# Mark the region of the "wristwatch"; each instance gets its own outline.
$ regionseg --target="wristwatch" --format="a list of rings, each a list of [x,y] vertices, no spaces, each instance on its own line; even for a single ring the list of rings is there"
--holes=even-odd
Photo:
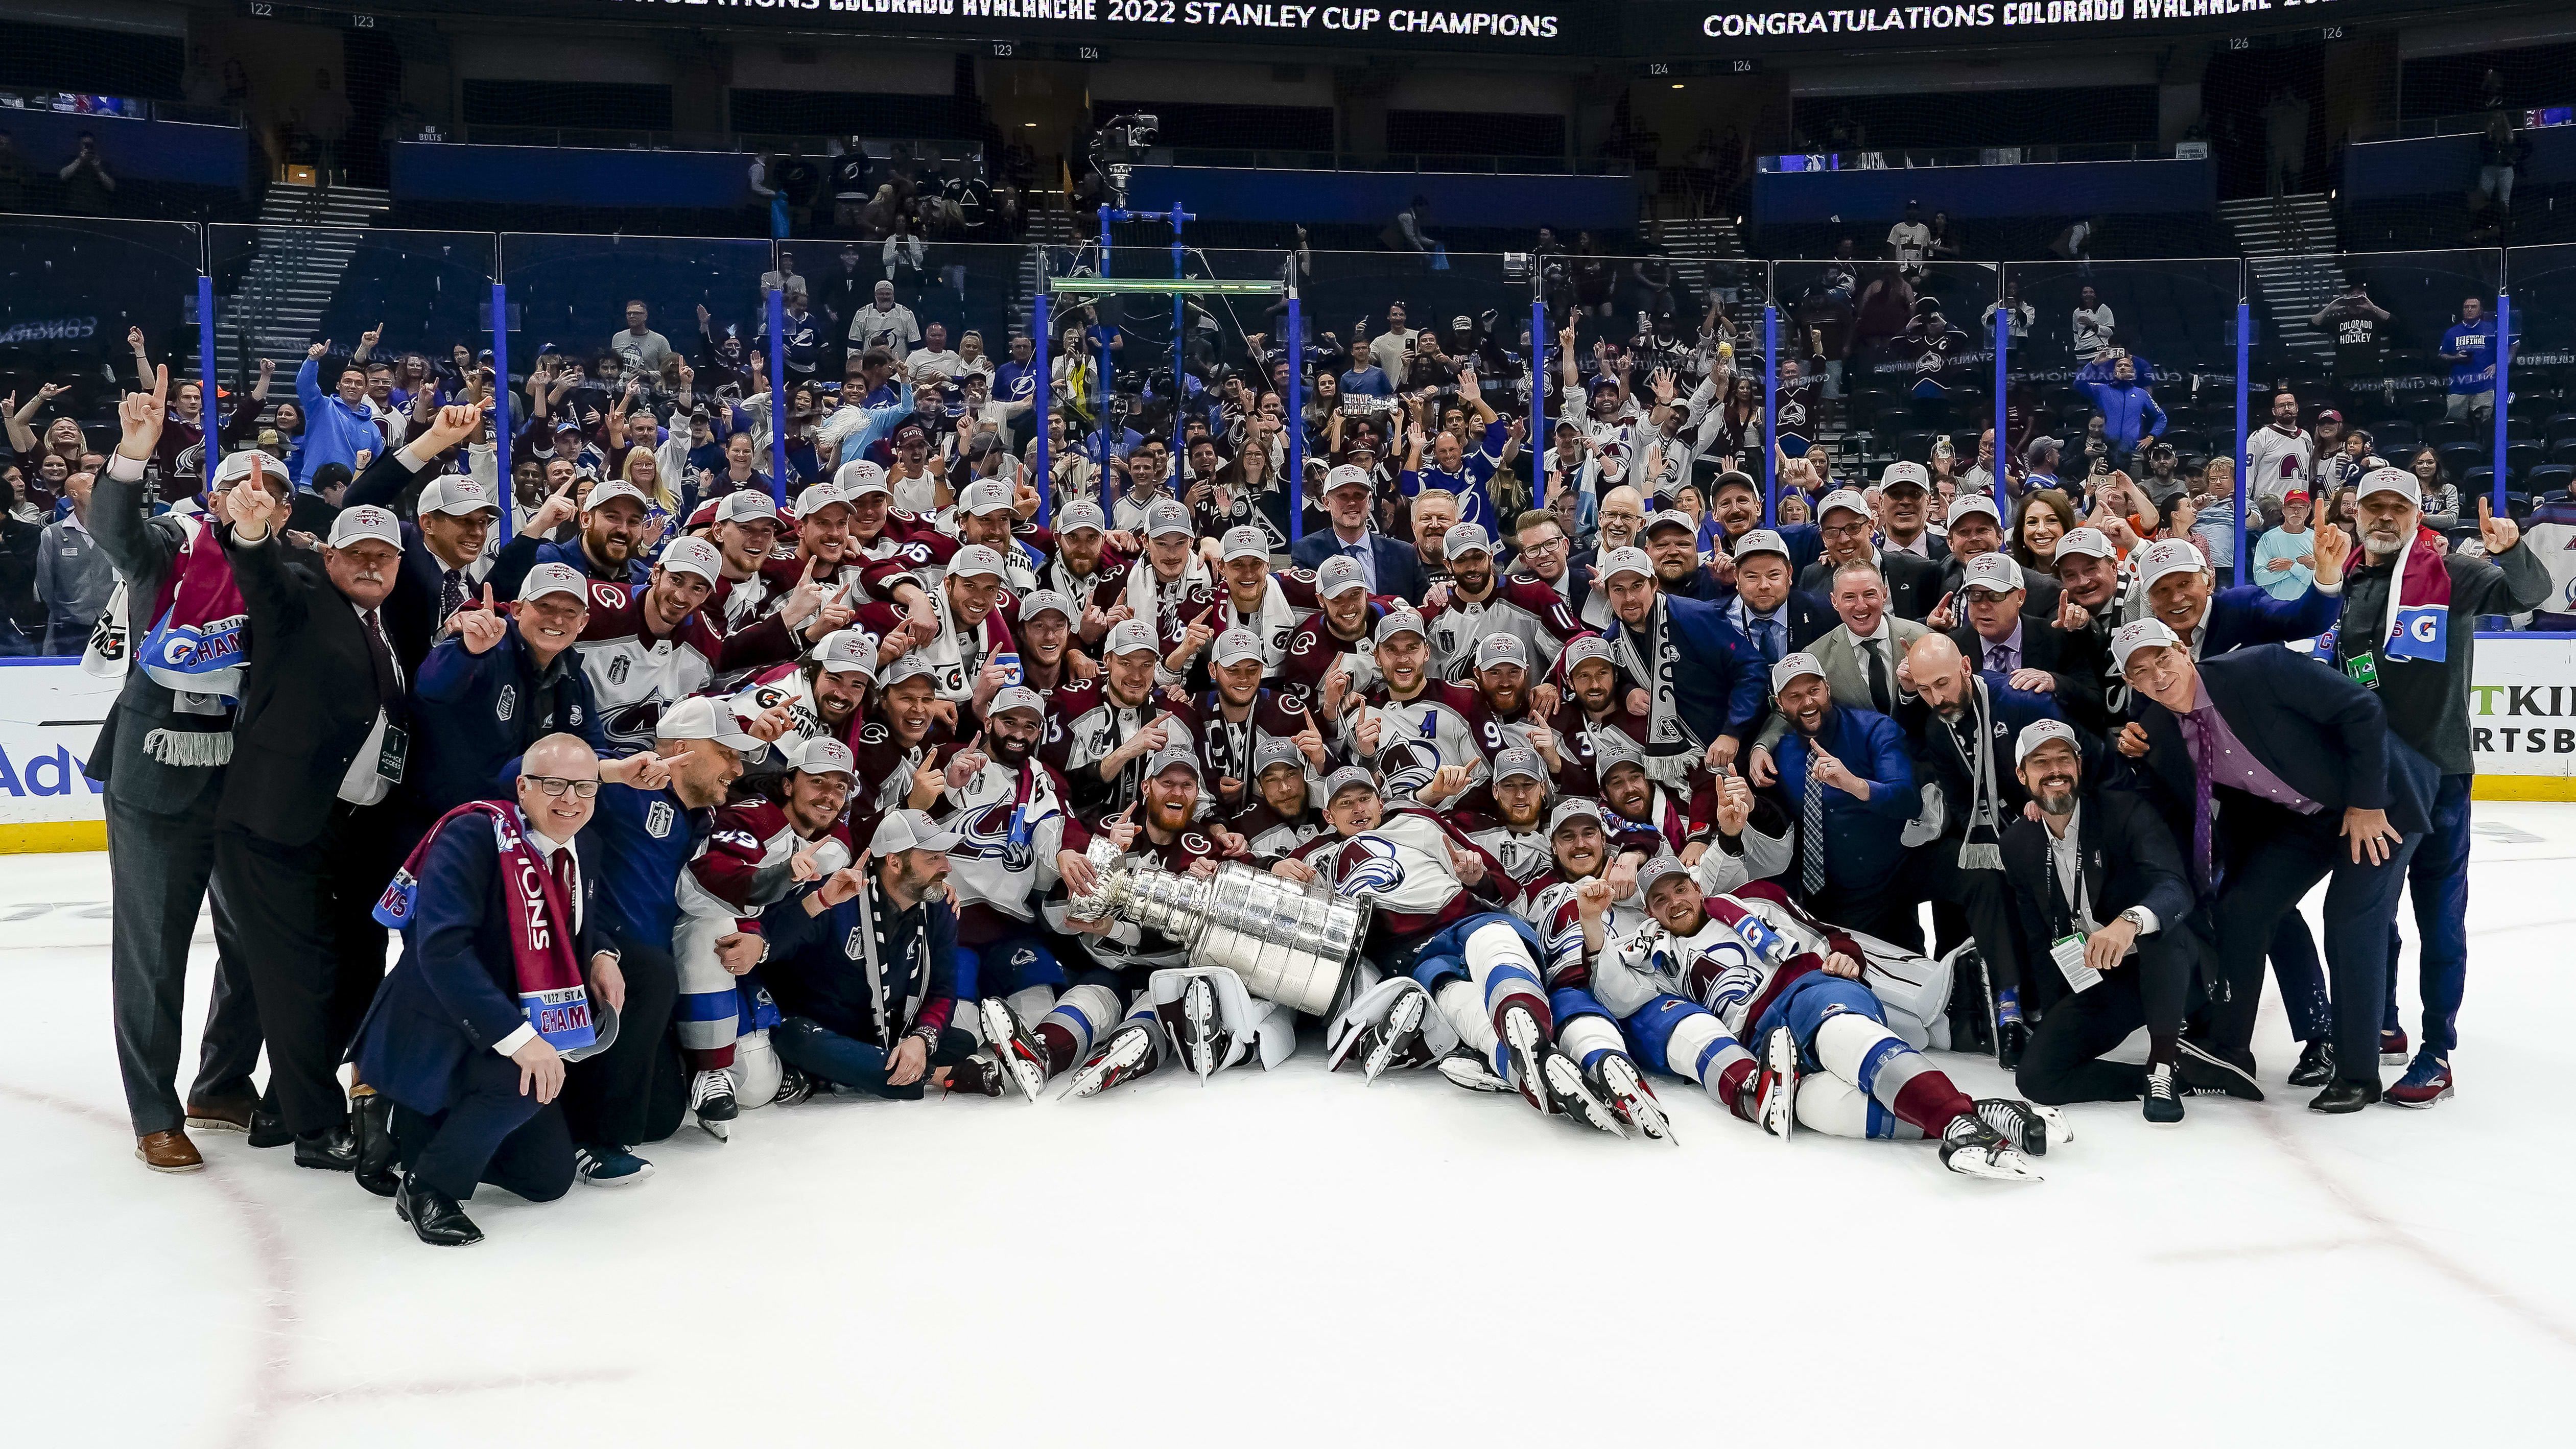
[[[2129,922],[2134,929],[2143,932],[2145,928],[2145,915],[2141,908],[2133,906],[2120,911],[2118,918]]]

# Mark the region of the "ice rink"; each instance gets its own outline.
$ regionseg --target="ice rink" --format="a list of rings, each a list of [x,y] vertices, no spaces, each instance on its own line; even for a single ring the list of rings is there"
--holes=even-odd
[[[2576,1014],[2576,806],[2479,806],[2460,1095],[2433,1111],[2316,1118],[2281,1080],[2295,1056],[2272,1001],[2256,1044],[2270,1101],[2193,1100],[2181,1129],[2148,1129],[2133,1104],[2071,1108],[2076,1140],[2041,1159],[2044,1185],[1979,1183],[1944,1174],[1930,1145],[1766,1139],[1685,1084],[1659,1083],[1681,1146],[1622,1144],[1419,1074],[1375,1086],[1323,1075],[1314,1042],[1279,1072],[1153,1078],[1090,1102],[819,1103],[747,1113],[724,1146],[694,1130],[650,1147],[652,1181],[533,1207],[489,1188],[469,1208],[489,1240],[449,1252],[419,1245],[383,1200],[230,1135],[196,1133],[206,1170],[160,1177],[136,1163],[109,1039],[105,857],[15,856],[0,879],[0,969],[13,1016],[0,1083],[13,1228],[0,1267],[7,1443],[276,1446],[857,1444],[1998,1444],[2561,1443],[2576,1354],[2576,1170],[2566,1103]],[[2006,1090],[1990,1060],[1934,1054],[1973,1093]],[[203,925],[191,978],[189,1069],[213,957]],[[2417,1033],[2411,950],[2399,997]]]

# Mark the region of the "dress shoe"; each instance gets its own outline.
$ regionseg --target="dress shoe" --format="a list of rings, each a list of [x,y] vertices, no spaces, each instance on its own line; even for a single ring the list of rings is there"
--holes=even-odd
[[[186,1126],[191,1129],[221,1132],[247,1133],[251,1128],[256,1109],[255,1098],[241,1097],[190,1101],[185,1110]]]
[[[373,1092],[356,1097],[351,1116],[357,1152],[354,1169],[358,1186],[379,1197],[394,1197],[400,1183],[395,1164],[398,1148],[390,1127],[393,1108],[392,1099]]]
[[[2350,1114],[2381,1100],[2383,1091],[2377,1081],[2359,1080],[2339,1080],[2332,1083],[2308,1104],[2311,1111],[2330,1114]]]
[[[255,1148],[270,1148],[294,1142],[294,1134],[287,1131],[279,1114],[265,1107],[254,1108],[248,1122],[248,1144]]]
[[[1997,1061],[2000,1068],[2008,1072],[2016,1070],[2028,1045],[2029,1031],[2023,1020],[2016,1017],[1999,1023],[1997,1030]]]
[[[296,1166],[333,1171],[352,1171],[358,1156],[356,1141],[346,1125],[336,1125],[316,1132],[295,1135],[293,1142],[293,1153]]]
[[[2286,1079],[2291,1086],[2306,1088],[2324,1087],[2335,1078],[2335,1054],[2333,1044],[2325,1039],[2306,1043],[2299,1061]]]
[[[434,1246],[464,1246],[480,1242],[484,1236],[455,1200],[405,1174],[400,1181],[393,1199],[397,1215],[410,1225],[421,1242]]]
[[[198,1170],[204,1166],[203,1158],[183,1130],[175,1130],[149,1134],[138,1138],[134,1155],[148,1167],[155,1172],[175,1173]]]

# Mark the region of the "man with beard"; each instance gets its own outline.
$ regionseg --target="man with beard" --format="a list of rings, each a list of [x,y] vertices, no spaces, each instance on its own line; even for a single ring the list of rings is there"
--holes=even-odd
[[[1317,570],[1315,590],[1321,607],[1292,630],[1285,659],[1278,672],[1282,700],[1290,709],[1312,709],[1324,695],[1328,681],[1339,677],[1342,691],[1364,685],[1374,678],[1373,629],[1386,613],[1403,605],[1400,600],[1371,597],[1358,563],[1345,556],[1327,557]]]
[[[672,950],[680,992],[674,1013],[680,1050],[691,1071],[688,1108],[701,1130],[724,1142],[741,1106],[765,1106],[773,1095],[801,1096],[767,1069],[768,1031],[778,1016],[763,984],[747,978],[772,947],[759,936],[759,917],[800,882],[830,875],[853,859],[843,815],[854,773],[850,752],[839,741],[825,738],[801,742],[785,775],[775,777],[770,791],[716,811],[710,837],[675,885],[679,913]],[[736,1072],[737,1042],[752,1037],[751,1060]]]
[[[729,701],[752,735],[785,748],[771,751],[783,767],[786,755],[812,740],[828,738],[849,746],[863,721],[868,688],[874,682],[879,642],[863,630],[846,629],[834,632],[804,658],[757,672]]]
[[[916,657],[904,656],[880,666],[877,716],[861,724],[851,741],[857,778],[852,802],[863,813],[880,813],[905,806],[917,790],[933,790],[922,782],[925,773],[935,772],[931,755],[955,738],[936,693],[935,680],[929,666]]]
[[[1627,1026],[1645,1056],[1679,1068],[1732,1112],[1785,1140],[1799,1124],[1837,1137],[1935,1139],[1945,1168],[1970,1177],[2037,1182],[2023,1155],[2047,1152],[2055,1115],[2011,1099],[1973,1100],[1885,1025],[1885,1008],[1862,981],[1865,952],[1853,938],[1794,907],[1777,887],[1764,882],[1708,897],[1679,860],[1665,855],[1638,868],[1638,885],[1653,925],[1612,941],[1597,923],[1611,903],[1608,883],[1593,880],[1579,889],[1587,944],[1598,951],[1591,992]],[[1759,1060],[1742,1043],[1760,1043]]]
[[[1418,425],[1411,431],[1407,460],[1398,484],[1403,494],[1417,503],[1430,492],[1448,492],[1457,502],[1457,517],[1450,526],[1465,522],[1487,531],[1499,523],[1489,491],[1490,481],[1518,449],[1510,438],[1510,426],[1483,399],[1473,372],[1459,377],[1460,400],[1475,413],[1475,425],[1481,429],[1481,447],[1470,457],[1460,435],[1444,430],[1428,439],[1430,468],[1423,467],[1426,441]]]
[[[644,587],[592,582],[588,622],[579,642],[580,653],[613,750],[631,753],[650,737],[655,716],[678,700],[707,691],[720,676],[794,658],[800,638],[809,643],[848,622],[846,606],[826,609],[820,587],[808,573],[770,617],[733,635],[719,635],[702,612],[722,571],[717,546],[700,538],[673,540]]]
[[[1544,584],[1499,578],[1495,569],[1491,544],[1480,525],[1462,522],[1447,530],[1441,552],[1451,573],[1450,582],[1432,586],[1421,612],[1430,626],[1434,673],[1443,679],[1467,679],[1484,640],[1502,636],[1514,637],[1524,648],[1524,662],[1545,661],[1541,668],[1552,667],[1567,640],[1584,631],[1557,591]]]
[[[1163,499],[1146,512],[1145,558],[1115,579],[1103,578],[1088,600],[1107,615],[1125,607],[1124,618],[1149,625],[1165,655],[1178,648],[1192,621],[1206,617],[1216,594],[1207,564],[1196,548],[1196,535],[1187,509],[1175,500]]]
[[[1782,876],[1793,896],[1808,913],[1896,943],[1911,932],[1919,941],[1918,898],[1905,893],[1908,850],[1901,836],[1922,807],[1904,731],[1886,716],[1837,704],[1819,661],[1811,654],[1792,654],[1771,671],[1772,686],[1789,729],[1774,748],[1775,781],[1764,789],[1796,827],[1794,864]]]
[[[1017,640],[1020,663],[1020,684],[1037,692],[1042,699],[1052,702],[1060,688],[1094,677],[1098,668],[1088,657],[1072,648],[1075,606],[1069,598],[1053,590],[1041,588],[1024,595],[1020,601],[1020,621]]]
[[[1655,569],[1641,552],[1629,548],[1604,559],[1603,588],[1617,621],[1608,634],[1618,672],[1617,688],[1642,691],[1647,697],[1647,754],[1657,778],[1678,785],[1694,764],[1732,765],[1745,732],[1764,706],[1763,672],[1758,655],[1718,605],[1664,594],[1655,587]]]
[[[1828,493],[1817,506],[1816,517],[1825,557],[1801,571],[1797,587],[1812,594],[1830,595],[1834,568],[1847,562],[1866,561],[1878,567],[1887,595],[1887,609],[1897,617],[1921,622],[1940,598],[1940,565],[1910,555],[1880,551],[1873,539],[1873,515],[1863,495],[1847,488]]]
[[[1908,674],[1930,714],[1918,732],[1917,760],[1946,803],[1942,836],[1917,849],[1909,862],[1910,895],[1935,901],[1935,956],[1946,955],[1962,934],[1973,935],[1987,976],[1982,992],[1962,973],[1955,979],[1951,1009],[1955,1045],[1986,1042],[1985,1023],[1994,1021],[1993,1047],[2006,1070],[2017,1065],[2028,1038],[2022,1010],[2025,993],[2034,1011],[2044,1013],[2059,995],[2050,976],[2028,968],[2018,948],[2002,871],[2001,836],[2004,825],[2020,817],[2029,800],[2015,772],[2014,748],[2021,731],[2041,719],[2059,718],[2057,700],[2004,685],[1991,674],[1978,672],[1951,638],[1936,635],[1918,641],[1907,654]],[[1884,939],[1919,950],[1922,938],[1908,911],[1907,929]]]
[[[1945,536],[1932,533],[1929,528],[1930,476],[1924,466],[1908,459],[1889,464],[1880,477],[1880,493],[1885,505],[1883,548],[1888,552],[1905,553],[1940,564],[1949,556],[1950,548]]]
[[[1296,565],[1321,571],[1325,561],[1336,555],[1351,557],[1369,594],[1409,600],[1422,598],[1427,587],[1423,563],[1413,545],[1371,530],[1370,512],[1375,496],[1375,484],[1366,468],[1345,462],[1326,472],[1322,494],[1331,526],[1308,531],[1290,551]]]
[[[1039,1067],[1047,1078],[1072,1073],[1071,1093],[1084,1098],[1156,1070],[1174,1046],[1156,1008],[1171,994],[1174,1021],[1193,1020],[1205,1031],[1216,1030],[1215,1014],[1223,1010],[1235,1044],[1261,1051],[1266,1065],[1293,1050],[1293,1033],[1280,1040],[1290,1014],[1273,1004],[1218,999],[1216,987],[1192,987],[1186,946],[1161,932],[1106,914],[1094,917],[1069,900],[1047,903],[1047,922],[1075,937],[1089,958],[1053,1008],[1031,1031],[1011,1043],[1015,1071]],[[1203,789],[1195,760],[1186,747],[1162,749],[1141,766],[1142,786],[1118,819],[1104,821],[1088,855],[1094,870],[1108,870],[1131,861],[1177,874],[1210,877],[1218,866],[1216,841],[1192,825]]]
[[[1317,791],[1307,773],[1311,760],[1302,750],[1308,736],[1301,735],[1298,741],[1266,740],[1255,750],[1255,800],[1228,820],[1227,828],[1246,841],[1247,863],[1264,871],[1328,828],[1320,809],[1311,803]],[[1322,744],[1319,733],[1310,740],[1320,751]]]
[[[1230,629],[1216,639],[1208,688],[1192,695],[1172,715],[1195,743],[1203,779],[1211,782],[1218,813],[1229,816],[1248,807],[1260,747],[1274,741],[1285,741],[1305,752],[1305,743],[1313,746],[1308,761],[1317,780],[1329,770],[1331,763],[1311,713],[1286,709],[1278,694],[1263,685],[1265,673],[1261,640],[1246,629]]]
[[[1965,618],[1945,632],[1975,669],[2001,681],[2014,691],[2052,696],[2062,717],[2091,731],[2107,728],[2100,678],[2089,633],[2061,628],[2051,617],[2072,622],[2061,606],[2051,606],[2047,613],[2025,612],[2032,598],[2027,589],[2044,580],[1999,551],[1971,556],[1961,573],[1959,593]],[[1937,622],[1949,606],[1945,604],[1933,617]]]
[[[1452,579],[1452,568],[1442,551],[1449,532],[1459,523],[1457,495],[1434,491],[1412,500],[1410,521],[1425,588],[1424,599],[1428,598],[1428,589]]]
[[[2159,1126],[2178,1123],[2203,1065],[2182,1055],[2181,1023],[2199,948],[2183,921],[2196,908],[2173,837],[2140,794],[2088,787],[2084,742],[2064,723],[2038,720],[2017,736],[2018,775],[2037,813],[2008,827],[2002,848],[2023,950],[2035,973],[2059,972],[2068,988],[2033,1033],[2015,1082],[2031,1101],[2047,1104],[2144,1099],[2144,1119]],[[2142,1026],[2149,1033],[2145,1066],[2101,1059]]]
[[[1502,866],[1504,873],[1525,892],[1550,870],[1553,856],[1541,828],[1548,792],[1548,775],[1542,759],[1531,749],[1516,747],[1502,749],[1491,761],[1491,776],[1477,803],[1485,808],[1461,808],[1457,815],[1460,832]]]
[[[1614,656],[1609,642],[1593,634],[1574,639],[1560,658],[1558,669],[1566,684],[1559,699],[1554,685],[1542,684],[1534,690],[1533,710],[1547,709],[1546,726],[1563,762],[1557,778],[1560,793],[1573,796],[1594,794],[1604,733],[1623,735],[1629,746],[1641,752],[1648,726],[1642,691],[1631,691],[1625,703],[1619,697]]]
[[[1533,1109],[1624,1136],[1625,1126],[1583,1077],[1579,1065],[1555,1047],[1555,1021],[1540,968],[1544,948],[1527,922],[1509,913],[1522,892],[1499,864],[1438,814],[1416,805],[1388,807],[1367,770],[1347,765],[1326,784],[1331,835],[1317,837],[1272,870],[1292,882],[1322,882],[1337,894],[1373,903],[1365,969],[1355,1001],[1330,1025],[1330,1069],[1356,1063],[1370,1081],[1391,1066],[1429,1066],[1464,1045],[1483,1070],[1465,1074],[1470,1084],[1516,1090]]]
[[[1043,1063],[1028,1050],[1026,1025],[1052,1012],[1068,977],[1056,943],[1040,918],[1041,904],[1059,880],[1077,897],[1097,888],[1092,866],[1085,856],[1092,834],[1067,811],[1064,780],[1052,767],[1035,759],[1045,720],[1045,704],[1033,689],[1014,685],[995,695],[980,738],[949,760],[940,792],[928,811],[940,828],[957,836],[950,850],[952,898],[958,911],[954,972],[957,999],[977,1001],[983,1034],[1023,1095],[1033,1100],[1045,1077]]]
[[[527,529],[502,549],[490,574],[497,591],[513,595],[528,569],[539,563],[558,562],[570,565],[594,581],[622,585],[646,583],[648,573],[647,554],[660,535],[660,524],[648,521],[649,500],[632,485],[612,478],[593,485],[581,505],[575,505],[569,491],[557,490],[529,521]],[[580,533],[570,542],[547,542],[556,530],[579,511]]]
[[[1467,711],[1471,735],[1489,766],[1504,751],[1523,748],[1536,755],[1548,773],[1547,779],[1559,794],[1588,794],[1594,786],[1588,760],[1572,755],[1544,717],[1535,713],[1526,650],[1516,636],[1495,633],[1478,642],[1470,681],[1476,693],[1476,704]],[[1481,801],[1481,793],[1467,798]]]
[[[1055,556],[1044,571],[1043,584],[1071,601],[1089,601],[1105,586],[1123,577],[1128,562],[1112,555],[1107,544],[1106,521],[1098,503],[1086,498],[1067,503],[1055,518]],[[1093,646],[1110,625],[1104,621],[1094,633],[1087,613],[1075,622],[1084,625],[1083,642]]]
[[[1010,484],[989,478],[965,487],[954,515],[958,532],[954,536],[931,529],[916,529],[885,558],[863,568],[862,583],[871,596],[915,608],[920,601],[915,591],[931,589],[945,574],[947,566],[962,550],[980,545],[994,551],[1003,563],[1002,586],[1014,596],[1038,587],[1040,573],[1055,540],[1046,530],[1022,522],[1022,508],[1033,513],[1038,500],[1034,491],[1023,487],[1016,498]]]
[[[1733,544],[1734,598],[1727,605],[1730,620],[1751,643],[1766,669],[1790,653],[1804,651],[1836,626],[1835,616],[1818,597],[1792,589],[1794,562],[1788,544],[1777,531],[1753,528],[1737,537]]]
[[[1333,688],[1338,675],[1327,678],[1323,714],[1341,732],[1354,759],[1375,760],[1383,742],[1411,739],[1432,747],[1440,766],[1460,766],[1465,774],[1454,778],[1460,789],[1485,777],[1487,766],[1476,732],[1484,701],[1473,687],[1434,680],[1429,673],[1430,655],[1423,617],[1409,608],[1397,608],[1379,619],[1373,656],[1379,678],[1377,685],[1356,694],[1357,708],[1344,712],[1353,695]]]
[[[897,656],[916,658],[932,672],[940,699],[956,710],[981,708],[1003,684],[1005,671],[996,656],[1014,653],[1016,597],[1005,590],[1006,565],[1000,553],[987,546],[973,543],[953,553],[936,588],[925,592],[912,581],[901,586],[905,605],[870,602],[855,615],[857,626],[880,637],[880,668]]]
[[[2437,548],[2422,531],[2420,487],[2413,473],[2385,466],[2363,474],[2356,501],[2365,562],[2353,572],[2330,657],[2353,677],[2372,676],[2392,734],[2429,759],[2441,776],[2429,833],[2410,864],[2408,876],[2421,948],[2422,1046],[2387,1097],[2401,1106],[2427,1108],[2454,1092],[2450,1057],[2465,975],[2471,783],[2474,768],[2468,710],[2478,616],[2531,611],[2547,603],[2555,584],[2513,520],[2495,517],[2486,494],[2477,500],[2484,560]],[[2394,997],[2398,944],[2392,930],[2381,1037],[2382,1060],[2405,1049]],[[2339,1001],[2339,1009],[2369,1010],[2368,1004]]]
[[[1687,514],[1675,509],[1666,509],[1649,518],[1644,531],[1644,549],[1653,561],[1656,586],[1664,595],[1720,604],[1732,595],[1732,584],[1721,582],[1715,572],[1702,562],[1697,543],[1697,527]]]
[[[1968,564],[1984,554],[2010,559],[2004,548],[2001,516],[1992,496],[1972,492],[1960,496],[1950,505],[1947,535],[1948,557],[1939,564],[1942,601],[1923,621],[1937,629],[1950,630],[1960,622],[1958,594],[1966,585]],[[2034,573],[2026,578],[2027,600],[2021,607],[2042,619],[2053,618],[2059,611],[2059,586],[2056,580]]]
[[[1606,734],[1598,743],[1594,766],[1600,780],[1599,797],[1605,809],[1604,822],[1620,839],[1620,848],[1651,856],[1659,850],[1682,851],[1695,833],[1694,824],[1672,795],[1649,776],[1644,754],[1621,734]]]
[[[2248,463],[2246,481],[2250,486],[2249,499],[2278,501],[2292,489],[2307,486],[2317,443],[2299,423],[2299,405],[2295,394],[2284,389],[2272,398],[2268,425],[2249,434],[2244,445]]]
[[[1059,689],[1050,714],[1062,730],[1050,729],[1040,757],[1064,779],[1076,814],[1097,821],[1136,802],[1145,783],[1144,760],[1166,750],[1195,757],[1190,739],[1172,711],[1154,709],[1153,691],[1160,654],[1148,624],[1131,618],[1109,630],[1100,670],[1096,678]]]

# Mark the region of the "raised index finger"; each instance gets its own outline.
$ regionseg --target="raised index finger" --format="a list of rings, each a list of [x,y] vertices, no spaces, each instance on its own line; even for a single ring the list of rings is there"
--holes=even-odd
[[[169,385],[169,369],[167,364],[156,365],[155,381],[152,396],[154,402],[157,406],[166,402]]]
[[[2480,520],[2482,525],[2492,521],[2492,500],[2489,494],[2481,493],[2478,497],[2478,504]]]

